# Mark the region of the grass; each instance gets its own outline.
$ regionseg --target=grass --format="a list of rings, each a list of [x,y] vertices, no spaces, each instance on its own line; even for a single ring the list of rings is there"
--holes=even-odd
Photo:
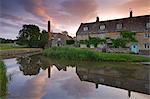
[[[5,65],[0,59],[0,96],[2,96],[6,95],[7,89],[7,81],[6,70]]]
[[[118,53],[120,54],[114,53],[105,53],[93,51],[89,49],[72,48],[64,47],[52,47],[54,48],[45,49],[43,53],[43,55],[51,58],[58,59],[69,60],[84,61],[107,61],[122,62],[146,62],[150,61],[150,58],[148,57],[141,56],[130,54],[124,54]]]
[[[15,44],[11,43],[7,43],[5,44],[0,44],[0,50],[8,50],[17,49],[21,49],[25,47],[26,46],[22,46]]]

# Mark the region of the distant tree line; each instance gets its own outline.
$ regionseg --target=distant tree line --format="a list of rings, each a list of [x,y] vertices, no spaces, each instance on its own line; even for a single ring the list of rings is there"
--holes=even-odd
[[[1,38],[0,39],[0,43],[13,43],[17,41],[15,40],[9,39]]]

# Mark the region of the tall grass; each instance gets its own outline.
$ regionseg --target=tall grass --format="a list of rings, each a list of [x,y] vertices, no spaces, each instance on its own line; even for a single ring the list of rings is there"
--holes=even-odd
[[[0,59],[0,96],[2,96],[6,95],[7,89],[7,81],[6,70],[5,65]]]
[[[43,53],[43,55],[44,55],[51,58],[58,59],[72,60],[87,61],[109,61],[124,62],[145,62],[150,61],[150,58],[142,56],[135,55],[129,54],[124,54],[108,53],[104,53],[93,51],[89,49],[72,48],[65,47],[53,47],[51,48],[45,49]]]

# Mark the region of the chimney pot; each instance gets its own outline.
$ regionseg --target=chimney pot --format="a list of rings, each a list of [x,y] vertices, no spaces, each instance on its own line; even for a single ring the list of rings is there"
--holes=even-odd
[[[133,15],[132,9],[130,12],[130,17],[134,16]]]
[[[99,17],[96,17],[96,22],[99,22]]]

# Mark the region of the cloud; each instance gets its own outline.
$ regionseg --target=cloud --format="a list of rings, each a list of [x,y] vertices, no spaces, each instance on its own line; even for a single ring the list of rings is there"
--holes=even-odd
[[[119,13],[123,14],[127,14],[125,13],[129,14],[126,12],[129,12],[130,8],[132,9],[135,14],[135,15],[139,15],[150,14],[150,0],[131,0],[127,2],[122,4],[117,7],[116,7],[115,11],[116,9]]]
[[[88,20],[94,17],[94,16],[96,17],[97,15],[98,5],[97,5],[95,0],[67,0],[63,2],[62,5],[63,11],[69,14],[71,19],[71,17],[75,17],[77,20],[71,20],[74,21],[78,21],[78,20],[80,21],[84,20]]]
[[[38,17],[42,19],[43,20],[47,20],[52,18],[48,15],[48,10],[47,9],[44,5],[44,0],[24,0],[22,4],[24,8],[27,12],[32,14],[36,17]]]
[[[39,26],[39,27],[43,29],[47,29],[47,21],[51,19],[52,30],[55,32],[59,32],[65,30],[66,30],[73,36],[75,36],[75,34],[80,24],[86,22],[95,21],[96,16],[100,16],[100,20],[107,20],[116,18],[120,18],[124,17],[129,16],[129,8],[133,8],[133,14],[135,15],[139,15],[150,14],[150,1],[148,0],[121,0],[123,1],[117,0],[89,0],[1,0],[0,4],[1,10],[0,17],[4,23],[6,21],[14,22],[14,24],[19,26],[20,27],[24,24],[35,24]],[[4,24],[6,25],[2,27],[4,31],[0,30],[1,33],[10,33],[11,29],[10,31],[8,28],[12,29],[13,28],[14,33],[16,29],[16,36],[20,28],[14,28],[13,25],[7,24],[8,25]]]

